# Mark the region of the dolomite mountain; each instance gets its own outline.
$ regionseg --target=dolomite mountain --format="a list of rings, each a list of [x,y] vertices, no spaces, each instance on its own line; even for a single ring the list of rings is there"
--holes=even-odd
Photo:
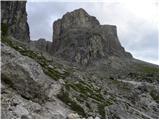
[[[81,8],[67,13],[60,19],[54,22],[53,27],[53,41],[51,42],[41,38],[37,41],[30,40],[29,33],[29,27],[27,22],[26,3],[25,1],[2,1],[1,6],[2,15],[1,22],[2,41],[1,44],[1,53],[2,57],[1,66],[1,118],[22,118],[43,119],[78,118],[112,118],[129,119],[133,118],[146,119],[159,118],[159,66],[142,61],[136,59],[122,47],[118,39],[116,26],[112,25],[100,25],[99,21],[94,17],[89,15],[85,10]]]
[[[121,45],[118,39],[117,34],[117,30],[116,26],[112,25],[100,25],[99,21],[94,17],[89,15],[84,9],[81,8],[74,11],[69,13],[69,12],[65,14],[62,18],[54,22],[53,29],[53,44],[54,52],[55,52],[57,56],[63,56],[63,58],[72,62],[75,62],[83,64],[88,64],[90,61],[113,55],[121,57],[132,57],[130,53],[125,52],[124,48]]]

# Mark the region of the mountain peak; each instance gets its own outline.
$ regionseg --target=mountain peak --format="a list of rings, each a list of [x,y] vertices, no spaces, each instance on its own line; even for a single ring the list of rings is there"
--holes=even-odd
[[[57,19],[59,20],[55,21],[53,26],[54,28],[52,29],[56,30],[58,25],[59,25],[60,23],[62,28],[64,30],[62,31],[67,30],[69,29],[67,28],[71,28],[80,27],[86,28],[90,27],[88,28],[94,27],[98,25],[99,25],[99,21],[94,17],[89,15],[83,8],[78,8],[80,9],[77,9],[71,12],[67,12],[67,13],[63,15],[62,19]],[[61,23],[63,23],[65,24],[61,24]]]
[[[78,13],[89,14],[82,8],[78,8],[80,9],[77,9],[71,12],[74,13]]]
[[[95,60],[97,60],[101,58],[110,56],[112,55],[122,57],[131,57],[131,54],[126,52],[119,42],[117,34],[117,29],[115,25],[100,25],[98,20],[94,17],[89,15],[84,9],[80,8],[75,10],[71,12],[67,12],[62,18],[54,22],[53,29],[53,45],[55,55],[62,57],[66,60],[82,64],[87,64]]]

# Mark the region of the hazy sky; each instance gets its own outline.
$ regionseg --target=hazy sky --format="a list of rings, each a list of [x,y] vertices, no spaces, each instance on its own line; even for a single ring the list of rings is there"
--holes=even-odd
[[[59,2],[54,2],[54,0],[51,0],[47,2],[36,2],[32,0],[32,2],[28,2],[27,5],[28,21],[30,28],[30,35],[32,40],[36,40],[40,38],[44,38],[47,40],[51,41],[53,32],[52,27],[53,22],[59,18],[60,18],[67,12],[73,11],[74,9],[83,8],[91,15],[97,18],[101,24],[112,24],[117,26],[119,39],[123,47],[128,51],[132,53],[135,58],[154,63],[158,64],[158,31],[157,22],[158,22],[157,18],[158,14],[157,12],[158,6],[158,2],[155,0],[144,0],[117,0],[109,0],[106,2],[92,2],[83,0],[83,2],[75,1],[73,0],[69,2],[62,2],[65,0],[59,0]]]

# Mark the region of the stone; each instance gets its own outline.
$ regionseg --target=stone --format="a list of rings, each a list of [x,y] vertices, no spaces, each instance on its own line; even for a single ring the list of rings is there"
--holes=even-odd
[[[92,115],[91,117],[88,117],[88,119],[93,119]]]
[[[58,79],[59,83],[64,85],[65,83],[63,79],[59,79],[59,81]]]
[[[80,116],[76,113],[70,113],[67,117],[67,119],[80,119]]]
[[[27,116],[29,114],[28,110],[23,107],[24,106],[19,105],[17,106],[16,107],[13,111],[16,112],[14,113],[21,117],[22,116]]]
[[[29,28],[27,21],[26,3],[26,1],[2,1],[1,4],[1,19],[2,31],[2,35],[8,35],[13,37],[17,39],[18,40],[25,42],[29,42],[30,41]]]
[[[97,115],[95,118],[96,119],[100,119]]]

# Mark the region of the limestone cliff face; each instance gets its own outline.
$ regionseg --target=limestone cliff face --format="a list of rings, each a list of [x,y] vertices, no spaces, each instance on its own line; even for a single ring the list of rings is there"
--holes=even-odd
[[[45,52],[50,53],[51,53],[52,47],[52,42],[48,41],[44,40],[46,39],[41,38],[39,39],[34,41],[30,41],[30,45],[29,43],[30,49],[31,49],[35,51],[37,50],[41,53]]]
[[[26,2],[24,1],[2,1],[1,4],[1,19],[2,31],[2,35],[6,34],[11,36],[17,39],[17,40],[24,41],[26,42],[30,40],[29,31],[29,27],[27,21],[26,4]]]
[[[81,8],[69,13],[67,13],[60,19],[54,22],[53,29],[53,43],[55,55],[60,56],[61,56],[65,59],[70,61],[79,63],[83,64],[87,64],[94,60],[104,57],[110,56],[112,55],[122,57],[131,57],[130,53],[125,52],[124,48],[122,47],[118,39],[116,26],[112,25],[100,25],[99,21],[94,17],[89,15],[84,9]]]

